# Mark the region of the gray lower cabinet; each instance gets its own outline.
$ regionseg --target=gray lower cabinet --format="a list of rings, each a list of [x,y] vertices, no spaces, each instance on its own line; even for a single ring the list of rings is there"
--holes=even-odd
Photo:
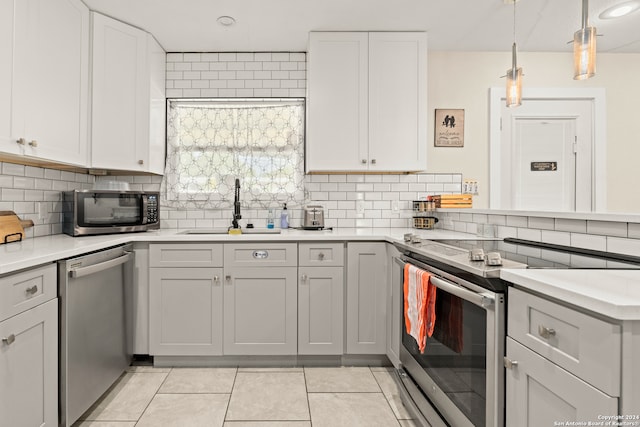
[[[160,243],[149,245],[149,354],[159,356],[189,356],[222,355],[223,287],[223,245],[212,243]]]
[[[224,355],[295,355],[297,351],[297,312],[296,267],[225,267],[224,292]]]
[[[343,341],[344,337],[344,272],[343,267],[311,267],[299,266],[298,302],[298,354],[309,355],[342,355],[344,351]]]
[[[150,268],[149,311],[149,354],[161,356],[171,356],[222,355],[223,290],[222,283],[223,268],[154,268]]]
[[[387,348],[386,336],[387,332],[386,316],[387,306],[387,258],[385,242],[356,242],[347,244],[347,285],[346,354],[386,354]]]
[[[0,426],[58,426],[58,300],[56,296],[56,267],[54,263],[44,267],[36,268],[0,278]]]
[[[506,425],[528,426],[533,427],[571,422],[583,423],[603,421],[598,417],[619,414],[619,399],[621,388],[621,330],[620,326],[571,307],[510,286],[508,293],[508,332],[505,363],[506,393]]]

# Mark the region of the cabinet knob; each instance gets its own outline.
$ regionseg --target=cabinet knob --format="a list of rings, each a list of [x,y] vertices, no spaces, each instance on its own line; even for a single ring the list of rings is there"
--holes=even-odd
[[[16,143],[20,145],[25,145],[26,143],[26,142],[25,138],[21,138],[17,140]]]
[[[304,273],[301,277],[301,281],[304,282],[306,282],[308,280],[308,276],[305,274]]]
[[[220,280],[219,276],[215,275],[214,274],[213,279],[214,283],[219,283]]]
[[[366,159],[362,159],[361,162],[363,164],[367,164],[367,160]]]
[[[36,148],[38,146],[38,142],[36,140],[32,140],[27,144],[34,148]]]
[[[518,363],[518,362],[514,360],[510,360],[509,358],[505,357],[503,359],[505,368],[510,369],[517,367]]]
[[[144,163],[144,160],[138,160],[138,164],[141,165],[145,164]]]
[[[11,345],[15,340],[15,336],[16,335],[12,334],[7,337],[3,337],[1,341],[7,345]]]
[[[231,283],[231,277],[230,275],[226,275],[225,277],[225,281],[229,284]]]
[[[325,254],[321,252],[318,254],[318,258],[321,262],[322,261],[325,259]]]
[[[376,159],[372,159],[371,162],[371,164],[376,164],[377,163]]]
[[[37,293],[38,289],[37,285],[35,285],[31,287],[25,289],[25,293],[29,295],[35,295],[33,294]]]
[[[546,327],[542,325],[538,325],[538,334],[543,338],[548,339],[552,336],[555,336],[556,332],[554,329]]]

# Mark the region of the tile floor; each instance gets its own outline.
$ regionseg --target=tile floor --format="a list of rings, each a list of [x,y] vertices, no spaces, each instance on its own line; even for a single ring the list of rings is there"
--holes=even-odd
[[[390,369],[382,367],[288,368],[157,368],[146,366],[132,366],[114,385],[73,427],[276,427],[358,427],[415,426],[400,400]]]

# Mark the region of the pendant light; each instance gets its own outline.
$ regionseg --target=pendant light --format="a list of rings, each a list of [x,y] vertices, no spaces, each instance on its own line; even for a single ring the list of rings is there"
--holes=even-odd
[[[589,26],[588,11],[588,0],[582,0],[582,28],[574,33],[574,79],[579,80],[587,79],[595,75],[596,47],[596,27]]]
[[[516,107],[521,105],[522,93],[522,77],[523,75],[522,68],[517,66],[517,61],[516,30],[516,7],[515,5],[518,0],[507,0],[513,2],[513,39],[514,41],[512,47],[512,64],[511,68],[507,70],[506,77],[506,107]]]

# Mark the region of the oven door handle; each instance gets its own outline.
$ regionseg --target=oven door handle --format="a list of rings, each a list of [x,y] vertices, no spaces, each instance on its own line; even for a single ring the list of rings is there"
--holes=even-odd
[[[431,274],[430,281],[431,284],[444,291],[459,297],[476,305],[485,308],[485,309],[491,306],[495,303],[495,298],[491,296],[479,294],[454,283],[441,278],[430,273]],[[395,256],[393,260],[403,268],[406,264],[410,264]],[[421,268],[418,264],[416,267]]]
[[[495,300],[493,297],[477,293],[445,280],[439,277],[432,275],[430,278],[430,283],[440,289],[446,292],[457,296],[476,305],[486,309],[494,304]]]

